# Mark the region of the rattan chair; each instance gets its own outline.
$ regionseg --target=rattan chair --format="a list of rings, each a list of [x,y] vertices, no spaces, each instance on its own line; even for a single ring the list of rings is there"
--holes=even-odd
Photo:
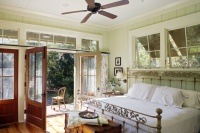
[[[51,108],[52,108],[53,103],[57,102],[56,103],[58,104],[59,108],[60,111],[60,102],[63,102],[65,107],[66,108],[64,96],[65,96],[66,87],[63,87],[58,90],[58,95],[56,97],[52,97]]]

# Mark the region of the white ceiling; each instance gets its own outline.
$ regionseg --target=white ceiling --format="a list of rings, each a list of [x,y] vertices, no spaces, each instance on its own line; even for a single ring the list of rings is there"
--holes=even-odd
[[[74,11],[79,10],[85,10],[87,7],[85,0],[0,0],[0,8],[5,8],[20,11],[52,17],[68,20],[79,23],[89,12],[77,13],[71,14],[61,15],[62,12]],[[118,16],[116,19],[110,19],[99,14],[93,14],[86,23],[91,24],[107,27],[120,24],[121,23],[138,18],[147,14],[157,11],[161,11],[162,9],[166,9],[184,2],[188,1],[190,0],[129,0],[129,4],[127,5],[111,8],[109,9],[105,9],[105,11],[112,13]],[[118,1],[120,0],[96,0],[95,2],[101,3],[101,5],[102,5]]]

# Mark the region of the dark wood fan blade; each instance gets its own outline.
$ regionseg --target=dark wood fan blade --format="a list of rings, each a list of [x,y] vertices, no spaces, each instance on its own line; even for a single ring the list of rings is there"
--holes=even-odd
[[[78,10],[80,11],[75,11],[67,12],[63,12],[62,15],[67,14],[75,13],[82,12],[86,12],[88,10]]]
[[[95,8],[95,5],[94,0],[85,0],[90,8]]]
[[[99,11],[98,13],[109,18],[114,19],[117,17],[117,16],[108,12],[104,11]]]
[[[120,1],[119,1],[111,3],[101,6],[101,9],[105,9],[115,7],[124,5],[129,4],[129,1],[127,0],[122,0]]]
[[[81,21],[81,23],[85,23],[90,17],[92,14],[93,13],[88,13],[90,14],[87,14],[85,18]]]

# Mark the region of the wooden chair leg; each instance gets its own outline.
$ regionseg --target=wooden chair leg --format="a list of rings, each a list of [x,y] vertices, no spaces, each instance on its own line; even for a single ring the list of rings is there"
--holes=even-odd
[[[60,109],[60,100],[57,100],[58,105],[59,107],[59,111]]]
[[[65,102],[63,98],[63,102],[66,109],[66,107]]]

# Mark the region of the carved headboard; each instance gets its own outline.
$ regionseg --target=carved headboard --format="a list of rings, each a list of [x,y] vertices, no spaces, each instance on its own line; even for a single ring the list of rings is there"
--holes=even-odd
[[[198,91],[200,92],[200,70],[188,70],[190,69],[184,70],[178,70],[160,69],[131,69],[127,68],[126,78],[127,82],[127,91],[128,93],[128,88],[134,83],[146,83],[153,84],[161,86],[166,86],[178,88],[183,89]]]

